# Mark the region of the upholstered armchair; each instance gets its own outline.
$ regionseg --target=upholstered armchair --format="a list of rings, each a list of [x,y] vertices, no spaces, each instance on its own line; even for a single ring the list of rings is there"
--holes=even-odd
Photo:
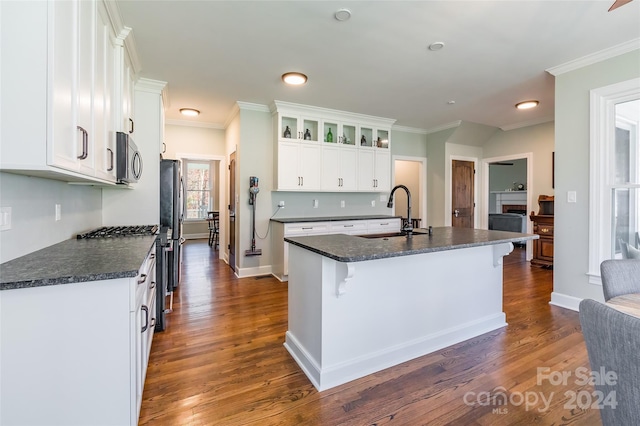
[[[640,259],[614,259],[603,261],[600,266],[602,283],[605,302],[614,297],[626,294],[636,293],[640,293]]]
[[[600,412],[603,426],[640,425],[640,318],[619,311],[602,303],[590,299],[586,299],[580,302],[579,310],[580,320],[590,362],[591,370],[598,373],[595,388],[598,394],[602,393]],[[601,372],[608,373],[606,379],[600,375]]]

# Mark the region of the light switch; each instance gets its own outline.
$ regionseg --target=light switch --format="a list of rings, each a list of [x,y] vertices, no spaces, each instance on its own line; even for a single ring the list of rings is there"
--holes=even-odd
[[[61,219],[61,205],[59,204],[55,204],[55,221],[60,221]]]
[[[317,199],[314,199],[313,202],[313,208],[318,208],[319,202]]]
[[[567,202],[570,203],[576,203],[577,195],[576,196],[576,191],[568,191],[567,194]]]
[[[341,208],[344,208],[345,206],[345,201],[343,200],[341,200],[340,204]]]
[[[1,208],[0,209],[0,231],[9,230],[11,229],[12,209],[11,207],[3,207]]]

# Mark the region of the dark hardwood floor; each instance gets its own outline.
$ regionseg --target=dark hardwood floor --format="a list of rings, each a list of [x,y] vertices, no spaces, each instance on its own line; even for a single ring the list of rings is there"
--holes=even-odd
[[[287,285],[271,277],[237,279],[225,263],[217,259],[217,253],[203,240],[185,243],[182,283],[176,295],[168,329],[154,337],[140,415],[140,425],[419,425],[423,424],[486,425],[601,425],[598,410],[581,407],[594,390],[590,385],[580,385],[574,376],[578,367],[588,367],[588,360],[577,313],[548,304],[552,287],[552,271],[531,267],[524,259],[524,250],[518,248],[504,260],[504,304],[508,326],[326,391],[318,393],[283,347],[287,321]],[[571,374],[564,382],[552,381],[561,374]],[[538,373],[538,368],[548,368],[546,375]],[[582,395],[582,402],[576,402],[575,395]]]

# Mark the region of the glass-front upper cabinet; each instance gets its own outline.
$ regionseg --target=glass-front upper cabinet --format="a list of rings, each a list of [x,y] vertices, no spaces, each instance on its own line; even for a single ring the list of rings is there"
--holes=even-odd
[[[336,121],[323,121],[323,142],[328,143],[335,143],[355,146],[356,142],[356,126],[352,124],[348,124]]]
[[[319,120],[297,116],[280,114],[279,139],[292,139],[302,141],[307,141],[316,142],[320,140],[318,130],[319,132]]]
[[[372,147],[376,148],[389,149],[389,130],[385,129],[379,129],[370,127],[360,126],[360,141],[359,145],[362,147]]]

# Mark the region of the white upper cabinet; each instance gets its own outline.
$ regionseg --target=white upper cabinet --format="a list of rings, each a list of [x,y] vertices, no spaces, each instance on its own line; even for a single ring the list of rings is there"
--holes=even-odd
[[[273,102],[271,109],[274,119],[275,190],[286,191],[323,191],[330,192],[347,191],[354,192],[358,191],[381,192],[388,191],[390,186],[390,129],[395,120],[277,101]]]
[[[2,115],[0,170],[69,181],[114,185],[116,180],[115,167],[116,154],[115,149],[116,112],[120,101],[120,51],[122,47],[112,23],[114,9],[102,0],[81,0],[59,1],[50,0],[38,2],[0,2],[2,66],[0,74],[2,91],[0,110]]]

